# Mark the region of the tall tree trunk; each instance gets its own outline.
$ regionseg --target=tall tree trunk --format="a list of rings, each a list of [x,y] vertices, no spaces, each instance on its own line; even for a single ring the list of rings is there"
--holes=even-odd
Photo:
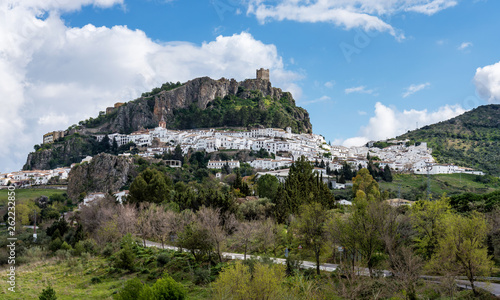
[[[315,254],[316,258],[316,267],[317,275],[320,275],[320,252],[318,251],[317,250]]]

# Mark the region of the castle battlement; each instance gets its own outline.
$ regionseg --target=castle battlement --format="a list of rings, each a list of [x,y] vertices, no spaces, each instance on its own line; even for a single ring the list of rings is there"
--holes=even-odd
[[[256,70],[256,78],[258,79],[267,80],[265,81],[270,81],[269,70],[270,69],[259,68],[261,69]]]

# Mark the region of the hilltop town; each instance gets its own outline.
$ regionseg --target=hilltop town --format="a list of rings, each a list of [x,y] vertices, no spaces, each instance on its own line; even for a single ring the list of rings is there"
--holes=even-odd
[[[432,149],[428,148],[425,142],[415,145],[410,145],[408,140],[391,140],[386,142],[388,146],[381,148],[374,146],[373,142],[361,147],[344,147],[327,143],[323,136],[315,134],[298,134],[292,133],[290,128],[283,129],[275,128],[256,128],[248,130],[221,129],[173,130],[167,129],[163,120],[153,129],[136,131],[130,134],[123,134],[115,133],[107,135],[100,134],[94,136],[100,143],[106,138],[112,146],[113,142],[119,147],[127,145],[137,149],[140,157],[151,158],[160,156],[166,152],[173,152],[178,144],[185,156],[190,150],[211,152],[230,150],[239,151],[243,150],[258,151],[262,149],[271,154],[273,158],[259,158],[248,161],[209,161],[207,168],[214,169],[220,169],[226,164],[231,168],[240,167],[240,163],[246,162],[256,170],[276,170],[289,167],[297,159],[302,156],[306,157],[309,161],[322,161],[325,169],[333,171],[342,169],[345,162],[354,169],[367,168],[370,157],[381,169],[387,166],[394,172],[401,173],[428,174],[441,174],[464,173],[479,175],[485,175],[480,171],[449,164],[437,164],[432,155]],[[0,185],[16,184],[24,186],[45,184],[57,177],[65,181],[71,168],[59,168],[52,170],[31,170],[0,174]],[[181,162],[173,162],[172,167],[181,167]],[[44,139],[44,143],[51,143],[53,139]],[[92,157],[86,157],[81,162],[90,161]],[[132,155],[130,152],[119,155]]]

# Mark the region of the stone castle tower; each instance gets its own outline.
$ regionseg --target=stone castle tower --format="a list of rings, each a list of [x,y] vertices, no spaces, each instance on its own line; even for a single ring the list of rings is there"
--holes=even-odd
[[[268,81],[270,80],[269,73],[269,69],[265,69],[261,68],[256,71],[256,78]]]

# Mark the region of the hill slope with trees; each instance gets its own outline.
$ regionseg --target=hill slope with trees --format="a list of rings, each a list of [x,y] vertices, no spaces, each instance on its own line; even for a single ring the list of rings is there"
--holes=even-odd
[[[413,142],[427,142],[429,147],[433,149],[433,155],[439,163],[452,163],[457,165],[469,167],[481,170],[492,175],[500,175],[500,105],[485,105],[465,113],[452,119],[418,129],[397,137],[397,139],[409,139]]]

